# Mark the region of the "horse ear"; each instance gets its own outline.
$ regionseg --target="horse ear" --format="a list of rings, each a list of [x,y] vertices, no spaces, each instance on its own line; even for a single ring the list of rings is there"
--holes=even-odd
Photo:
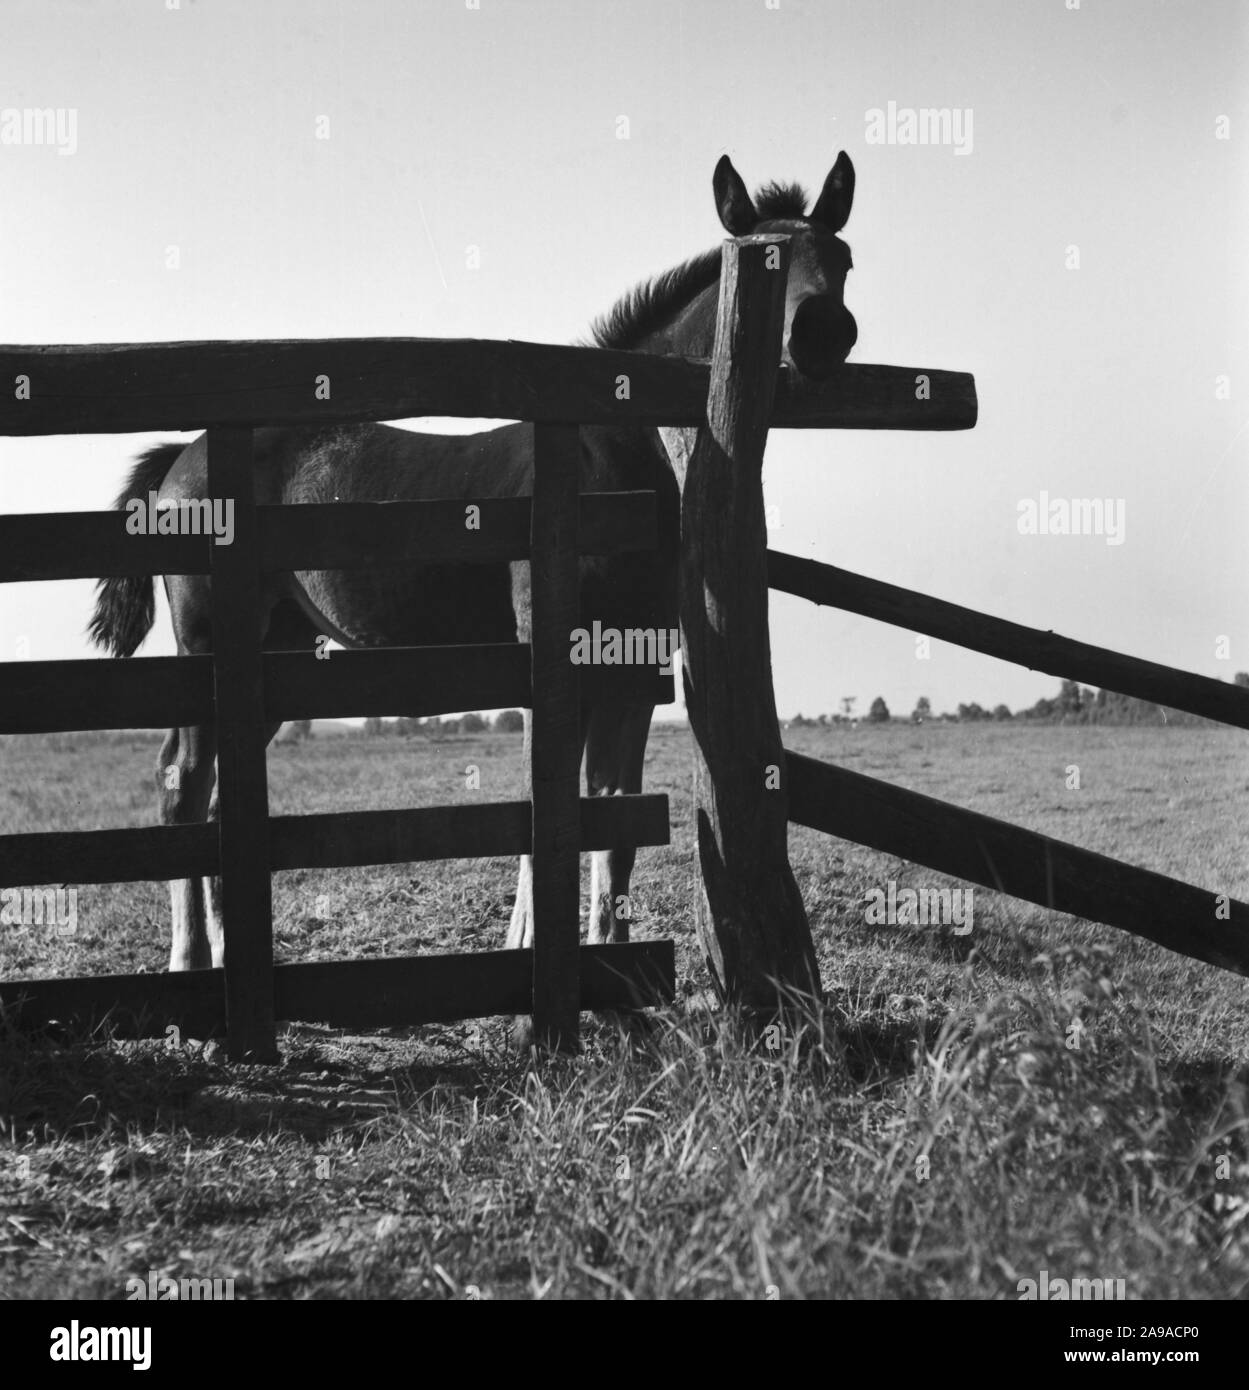
[[[713,187],[718,215],[725,230],[734,236],[742,236],[751,233],[758,221],[758,215],[747,189],[728,156],[724,155],[718,162],[713,175]]]
[[[848,220],[853,200],[855,185],[855,172],[851,160],[845,152],[841,151],[823,186],[820,196],[810,215],[810,220],[820,222],[833,232],[839,232]]]

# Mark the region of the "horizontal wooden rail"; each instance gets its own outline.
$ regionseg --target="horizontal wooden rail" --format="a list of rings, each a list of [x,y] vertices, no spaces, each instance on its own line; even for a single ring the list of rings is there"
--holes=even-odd
[[[0,735],[109,729],[156,729],[210,723],[214,717],[212,664],[210,655],[97,660],[0,662]]]
[[[56,1022],[70,1028],[90,1028],[107,1021],[122,1038],[166,1037],[169,1025],[178,1028],[186,1038],[207,1039],[226,1035],[224,970],[218,969],[156,974],[134,974],[0,982],[0,1013],[8,1023],[31,1030]]]
[[[66,346],[0,346],[0,380],[29,379],[29,399],[18,400],[10,389],[0,394],[0,436],[199,430],[214,425],[324,425],[442,415],[563,423],[698,426],[704,419],[709,383],[708,363],[605,349],[466,339],[367,338],[363,339],[222,341]],[[976,396],[971,374],[909,367],[846,363],[822,383],[807,382],[780,367],[771,428],[963,429],[976,423]],[[628,396],[621,399],[619,378],[629,380]],[[333,398],[320,399],[328,381]]]
[[[527,646],[516,642],[432,647],[358,649],[329,652],[323,660],[310,652],[272,652],[264,656],[264,705],[266,716],[275,723],[287,720],[365,716],[401,715],[423,717],[455,710],[527,706],[530,692]]]
[[[528,497],[259,506],[261,568],[269,572],[446,563],[494,563],[529,556],[530,501]],[[117,576],[210,573],[212,540],[202,535],[130,534],[126,529],[128,514],[115,511],[0,515],[0,583]],[[581,494],[579,532],[581,554],[611,555],[656,549],[657,540],[656,498],[652,491]],[[466,527],[466,508],[471,504],[480,509],[473,528]]]
[[[1249,689],[1125,655],[1012,622],[818,562],[770,550],[767,557],[769,588],[912,630],[1036,670],[1193,713],[1240,728],[1249,728]]]
[[[527,558],[530,550],[530,498],[500,498],[299,505],[261,508],[261,568],[270,571],[340,569],[411,564],[499,562]],[[656,495],[652,491],[584,493],[580,496],[579,540],[581,554],[611,555],[656,549],[657,539]],[[466,510],[470,504],[479,509],[472,529],[466,528]]]
[[[409,809],[273,817],[270,821],[270,860],[273,870],[358,866],[456,858],[508,856],[530,853],[532,840],[530,802],[515,801]],[[580,799],[581,852],[624,846],[655,846],[669,843],[668,803],[665,794],[638,795]]]
[[[275,1017],[356,1028],[421,1024],[529,1012],[532,1006],[532,951],[505,950],[459,954],[303,963],[277,966],[274,971]],[[218,969],[157,975],[138,974],[0,983],[0,1006],[6,1017],[25,1029],[50,1024],[89,1026],[106,1021],[121,1038],[164,1037],[171,1024],[187,1039],[225,1036],[224,972]],[[584,1010],[627,1009],[670,1001],[675,994],[675,964],[672,940],[580,947],[580,1007]]]
[[[821,381],[807,380],[785,366],[779,371],[769,428],[831,428],[877,430],[948,431],[974,428],[978,417],[978,401],[972,373],[919,368],[847,363]],[[922,384],[927,383],[927,397],[916,396]]]
[[[79,884],[144,881],[207,876],[219,872],[218,831],[216,824],[203,822],[180,825],[85,831],[32,832],[0,836],[0,887],[65,883]]]
[[[1249,905],[1225,898],[1226,921],[1215,917],[1221,902],[1216,893],[849,770],[786,751],[789,820],[1039,905],[1125,930],[1176,952],[1242,975],[1249,974]]]
[[[517,642],[413,648],[380,648],[333,651],[321,660],[313,652],[269,652],[263,656],[266,716],[273,721],[370,716],[426,717],[458,710],[527,707],[530,699],[528,646]],[[0,735],[114,729],[155,729],[212,722],[215,716],[210,655],[102,660],[0,663]],[[674,679],[649,666],[597,665],[582,668],[582,692],[602,691],[658,705],[674,702]]]
[[[527,800],[376,811],[270,817],[270,863],[271,870],[360,866],[455,858],[509,856],[531,852],[531,813]],[[218,832],[215,823],[110,830],[42,832],[0,835],[0,887],[165,880],[219,873]],[[668,803],[665,795],[643,794],[580,799],[581,852],[624,846],[655,846],[669,843]]]
[[[209,573],[210,567],[210,539],[203,535],[130,534],[126,529],[128,514],[112,510],[63,513],[29,513],[0,515],[0,583],[148,575]]]

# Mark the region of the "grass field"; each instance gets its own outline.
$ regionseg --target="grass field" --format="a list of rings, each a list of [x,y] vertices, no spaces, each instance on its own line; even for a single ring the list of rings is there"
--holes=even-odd
[[[1245,982],[1116,932],[976,890],[974,930],[866,923],[869,888],[942,886],[940,875],[800,829],[791,831],[791,858],[809,910],[829,1006],[800,1033],[754,1041],[712,1006],[691,923],[695,889],[688,732],[660,728],[651,738],[646,785],[671,797],[672,845],[638,855],[633,934],[676,938],[680,998],[647,1040],[623,1038],[609,1021],[588,1021],[585,1055],[532,1068],[505,1049],[506,1020],[351,1037],[307,1023],[286,1028],[280,1068],[230,1067],[215,1049],[85,1039],[65,1048],[0,1033],[0,1297],[123,1297],[130,1275],[235,1279],[235,1297],[1017,1297],[1021,1278],[1124,1278],[1128,1297],[1242,1297],[1249,1285],[1249,1157],[1245,1133],[1249,998]],[[789,731],[791,747],[1241,898],[1249,897],[1249,747],[1233,730],[900,725]],[[467,861],[275,876],[275,936],[282,961],[501,947],[515,881],[512,861]],[[519,737],[491,734],[440,741],[329,737],[269,750],[273,811],[312,812],[507,798],[520,794]],[[154,738],[69,736],[0,740],[0,832],[145,824],[154,820]],[[0,927],[0,972],[6,978],[165,969],[170,929],[165,885],[80,886],[76,934]],[[466,790],[468,765],[480,767],[481,791]]]

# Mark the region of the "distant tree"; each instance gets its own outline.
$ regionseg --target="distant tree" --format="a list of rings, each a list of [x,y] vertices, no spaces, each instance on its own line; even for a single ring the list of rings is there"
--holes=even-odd
[[[464,733],[478,733],[485,732],[489,726],[479,713],[474,712],[463,715],[459,721],[459,732]]]
[[[887,706],[883,698],[878,696],[873,701],[870,707],[868,717],[869,721],[876,723],[889,722],[891,717]]]
[[[1012,714],[1008,706],[1003,703],[999,703],[992,712],[992,716],[995,721],[1007,721],[1013,718]]]
[[[828,715],[825,713],[821,713],[818,717],[817,721],[818,725],[826,727],[828,723]]]
[[[292,727],[295,737],[300,741],[312,738],[313,734],[312,721],[308,719],[293,722]]]
[[[1233,678],[1233,683],[1238,686],[1245,687],[1249,687],[1249,672],[1236,672]]]
[[[1063,680],[1057,702],[1058,715],[1063,721],[1071,723],[1087,722],[1086,715],[1089,705],[1093,703],[1092,692],[1081,688],[1077,681]]]
[[[932,718],[931,703],[927,696],[920,697],[912,714],[911,719],[913,723],[920,723]]]
[[[363,732],[366,736],[372,737],[381,736],[384,732],[384,722],[381,717],[374,716],[364,719]]]
[[[461,730],[461,720],[454,718],[447,718],[439,721],[439,729],[441,734],[458,734]]]
[[[496,732],[505,733],[518,733],[523,732],[524,720],[522,712],[516,709],[508,709],[500,712],[495,718],[493,727]]]
[[[982,721],[989,717],[987,713],[978,703],[972,702],[971,704],[959,703],[958,708],[958,722],[977,722]]]

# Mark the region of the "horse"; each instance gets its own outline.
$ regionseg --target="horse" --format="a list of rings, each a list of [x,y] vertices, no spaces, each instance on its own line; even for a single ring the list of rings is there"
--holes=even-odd
[[[528,641],[528,562],[491,564],[398,564],[369,570],[292,572],[264,577],[260,618],[265,650],[310,650],[326,635],[349,647]],[[254,431],[254,493],[259,504],[530,496],[533,482],[532,430],[522,423],[468,435],[418,433],[378,423],[334,427],[261,428]],[[857,338],[857,326],[843,299],[851,252],[838,235],[850,215],[855,179],[853,165],[843,150],[828,174],[813,208],[799,185],[770,183],[751,196],[727,155],[719,160],[711,182],[720,223],[731,236],[784,232],[792,238],[781,357],[800,375],[820,380],[845,361]],[[676,629],[679,489],[657,429],[622,425],[581,429],[580,487],[584,491],[656,490],[661,518],[659,553],[580,559],[579,603],[582,626],[635,627],[641,610],[654,615],[660,628]],[[590,327],[590,346],[706,358],[712,353],[721,257],[719,245],[632,289]],[[639,793],[653,704],[600,695],[581,702],[580,735],[588,796]],[[168,730],[155,771],[162,825],[216,819],[216,734],[211,723]],[[171,881],[172,934],[170,972],[222,966],[225,952],[219,878]],[[114,506],[120,509],[155,492],[160,506],[207,498],[206,436],[187,443],[160,443],[139,455]],[[127,576],[100,580],[89,639],[117,657],[133,656],[155,623],[154,578]],[[628,941],[629,921],[616,907],[627,895],[636,851],[622,846],[593,853],[588,938],[593,943]],[[211,651],[210,577],[168,574],[163,579],[179,655]],[[533,936],[531,861],[522,857],[506,946],[531,947]],[[525,712],[525,775],[530,767],[530,714]]]

